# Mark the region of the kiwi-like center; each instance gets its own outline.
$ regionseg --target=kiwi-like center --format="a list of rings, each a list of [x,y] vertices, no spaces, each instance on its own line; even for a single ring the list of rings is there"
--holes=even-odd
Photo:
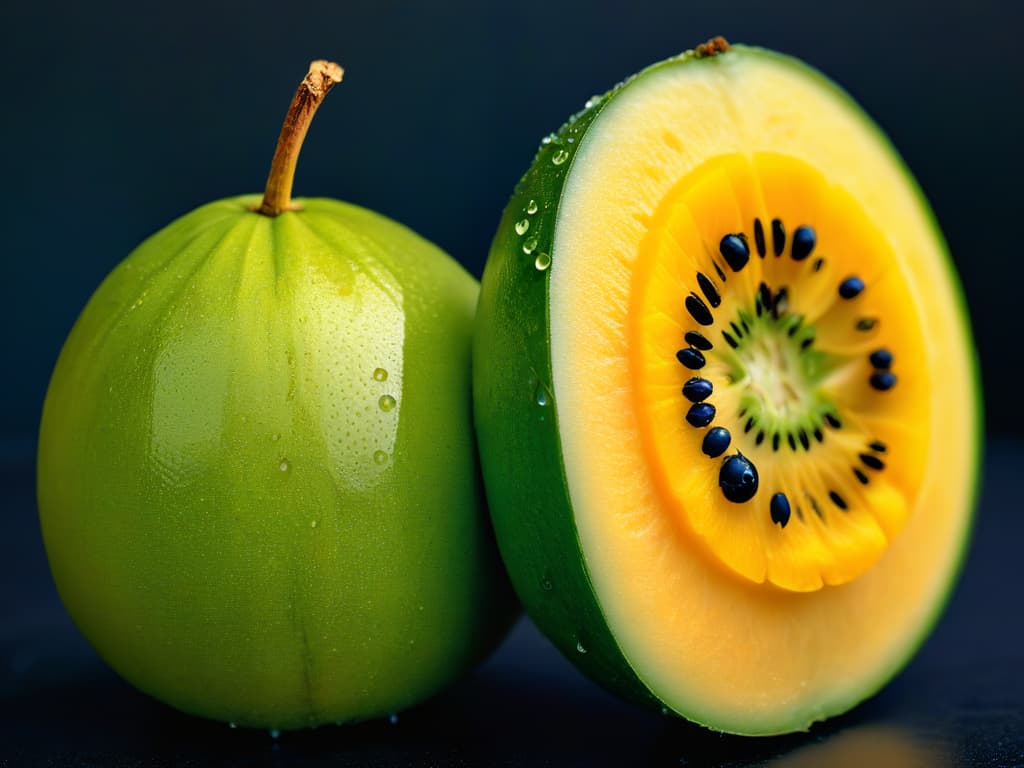
[[[923,338],[910,286],[895,269],[892,249],[859,204],[817,170],[792,157],[758,153],[720,157],[693,170],[662,200],[649,220],[635,264],[629,315],[630,360],[640,438],[662,503],[685,537],[696,539],[715,560],[746,579],[798,592],[853,580],[877,561],[910,515],[922,476],[929,417]]]

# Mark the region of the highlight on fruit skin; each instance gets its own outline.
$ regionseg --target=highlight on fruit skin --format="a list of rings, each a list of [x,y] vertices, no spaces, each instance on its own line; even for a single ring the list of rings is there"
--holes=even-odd
[[[110,274],[89,301],[62,349],[44,402],[38,456],[38,501],[43,534],[56,586],[73,620],[104,659],[133,685],[183,711],[244,726],[284,729],[386,716],[422,701],[452,681],[497,644],[516,611],[484,508],[471,420],[469,355],[478,283],[443,251],[398,223],[358,206],[328,199],[291,200],[292,177],[307,122],[342,70],[329,62],[314,62],[298,90],[281,133],[265,194],[234,197],[203,205],[147,239]]]
[[[716,40],[644,70],[588,104],[543,143],[504,212],[483,277],[473,354],[475,417],[488,500],[501,551],[517,592],[536,625],[582,670],[611,690],[721,731],[757,735],[792,732],[849,709],[884,685],[909,659],[935,622],[950,591],[968,540],[976,483],[981,421],[976,358],[962,299],[943,238],[915,181],[883,134],[846,94],[820,74],[790,56]]]

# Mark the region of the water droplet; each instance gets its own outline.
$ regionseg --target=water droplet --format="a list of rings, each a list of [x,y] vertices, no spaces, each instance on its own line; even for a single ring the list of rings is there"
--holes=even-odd
[[[382,465],[386,464],[389,458],[388,454],[382,450],[376,450],[373,455],[373,460],[375,464]]]
[[[388,377],[388,371],[382,368],[376,368],[373,373],[372,376],[375,381],[382,382],[386,381]]]
[[[290,469],[290,465],[286,458],[280,462],[279,468],[282,472],[286,472]]]
[[[378,399],[378,404],[381,410],[387,412],[392,410],[396,405],[396,401],[394,397],[390,395],[383,395]]]
[[[660,709],[662,715],[665,716],[669,715],[670,710],[665,706],[662,706]]]
[[[566,162],[569,157],[569,152],[563,148],[554,153],[552,157],[552,163],[557,166],[562,164]]]
[[[538,209],[538,205],[535,200],[531,199],[528,204],[525,210],[527,214],[532,215],[537,213]]]
[[[271,437],[271,441],[275,442],[279,441],[281,436],[279,433],[274,433]]]
[[[587,100],[584,105],[584,109],[590,109],[600,100],[600,96],[594,95]]]
[[[270,737],[275,740],[279,739],[281,733],[279,729],[275,728],[269,731]]]
[[[553,588],[553,584],[551,580],[549,572],[545,569],[540,583],[543,590],[547,591],[551,591]]]
[[[392,713],[389,717],[389,722],[391,725],[395,725],[398,723],[399,719],[398,715],[394,713]]]
[[[536,269],[540,271],[544,271],[547,270],[551,263],[551,258],[549,254],[545,252],[540,252],[536,257],[534,264]]]
[[[229,728],[233,729],[237,729],[238,726],[236,722],[229,722]]]
[[[536,237],[531,237],[524,241],[522,248],[524,254],[528,255],[532,254],[537,247],[538,241]]]
[[[523,219],[516,222],[515,226],[515,230],[518,235],[524,235],[528,230],[531,222],[527,219]]]
[[[576,651],[581,654],[586,654],[587,650],[579,640],[578,640],[576,644]]]
[[[318,523],[315,519],[311,521],[311,528],[316,528]]]
[[[542,382],[538,382],[535,390],[534,397],[536,404],[542,407],[547,406],[550,400],[550,395],[547,388]]]

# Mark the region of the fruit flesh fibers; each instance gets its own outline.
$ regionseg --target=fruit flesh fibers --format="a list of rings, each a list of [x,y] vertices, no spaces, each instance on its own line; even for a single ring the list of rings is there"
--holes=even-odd
[[[756,49],[736,47],[711,59],[683,57],[652,67],[604,97],[561,129],[556,142],[544,147],[507,208],[484,278],[475,344],[476,415],[488,492],[500,546],[519,595],[539,625],[567,655],[597,679],[625,694],[658,702],[688,718],[716,729],[747,734],[787,733],[846,710],[876,691],[906,662],[933,623],[949,592],[968,537],[977,462],[978,393],[970,333],[945,248],[924,199],[892,148],[849,98],[816,73],[791,59]],[[910,287],[911,308],[925,339],[922,352],[931,386],[928,412],[942,422],[928,432],[923,480],[905,527],[873,567],[847,583],[801,594],[751,582],[715,564],[664,508],[640,446],[626,331],[634,261],[650,217],[675,182],[709,158],[734,153],[768,152],[805,162],[851,194],[886,238]],[[529,227],[537,250],[550,253],[550,268],[538,272],[514,226],[534,199],[546,216]],[[531,394],[538,381],[550,394],[542,414]],[[509,481],[507,476],[532,479],[527,489]],[[543,588],[547,571],[559,573],[549,590]],[[581,638],[587,653],[577,653],[573,638]]]
[[[469,413],[469,345],[477,288],[474,280],[442,252],[402,226],[361,208],[327,200],[301,200],[302,210],[270,218],[250,212],[258,197],[241,197],[203,206],[143,243],[98,289],[65,344],[48,392],[39,448],[39,501],[44,536],[56,584],[71,615],[102,656],[134,685],[188,712],[245,725],[285,728],[385,715],[421,700],[451,680],[493,645],[509,620],[509,604],[482,506]]]

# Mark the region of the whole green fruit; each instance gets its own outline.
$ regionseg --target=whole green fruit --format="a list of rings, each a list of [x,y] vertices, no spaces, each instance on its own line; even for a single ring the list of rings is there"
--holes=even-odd
[[[470,343],[478,284],[440,249],[384,216],[333,200],[290,201],[291,178],[305,126],[341,68],[315,61],[286,120],[265,199],[238,196],[200,207],[145,241],[104,281],[79,317],[60,355],[44,405],[39,447],[38,492],[42,528],[55,582],[74,621],[109,664],[140,689],[186,712],[249,726],[291,728],[381,716],[414,704],[442,688],[493,647],[509,623],[513,604],[484,510],[471,422]]]

